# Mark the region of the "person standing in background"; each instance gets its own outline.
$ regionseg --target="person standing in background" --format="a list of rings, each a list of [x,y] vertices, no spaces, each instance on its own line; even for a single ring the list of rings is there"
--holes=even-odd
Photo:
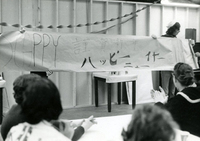
[[[180,31],[180,23],[178,22],[172,21],[168,24],[167,28],[168,28],[166,32],[167,33],[161,36],[161,37],[165,37],[178,38],[176,37]]]
[[[168,97],[168,99],[172,98],[174,96],[175,92],[175,88],[172,77],[172,71],[163,71],[159,72],[161,73],[161,83],[162,87],[165,92],[165,93]],[[168,28],[166,32],[166,34],[161,36],[162,37],[177,38],[176,36],[177,36],[180,31],[180,23],[178,22],[172,21],[168,24],[167,28]]]

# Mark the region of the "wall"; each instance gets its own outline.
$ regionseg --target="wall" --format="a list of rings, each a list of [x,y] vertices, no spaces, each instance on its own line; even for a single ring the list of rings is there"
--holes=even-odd
[[[3,32],[16,30],[20,30],[22,28],[16,28],[11,25],[20,23],[19,24],[24,26],[29,24],[34,26],[43,25],[44,29],[36,28],[25,28],[25,30],[48,32],[78,33],[90,33],[120,35],[150,36],[153,34],[157,36],[164,34],[166,30],[166,26],[171,20],[175,19],[181,23],[181,29],[178,38],[185,38],[185,28],[193,28],[197,29],[197,42],[200,42],[200,5],[194,5],[183,6],[179,5],[169,5],[155,4],[146,9],[142,10],[142,9],[151,3],[139,3],[120,1],[92,0],[0,0],[0,21],[8,23],[9,25],[0,27],[0,32]],[[93,94],[92,77],[92,73],[59,72],[54,72],[49,78],[55,82],[61,93],[63,105],[64,108],[92,105],[94,97]],[[4,72],[4,75],[7,82],[6,88],[8,93],[4,92],[4,108],[7,104],[6,93],[8,96],[9,106],[14,103],[12,95],[12,83],[15,78],[21,74],[30,72],[14,72]],[[102,85],[100,101],[100,104],[106,103],[106,89]],[[131,16],[124,17],[126,14],[135,13],[138,9],[137,17],[128,20]],[[51,25],[55,27],[59,25],[64,25],[64,28],[46,28]],[[92,23],[92,26],[83,26],[88,23]],[[114,101],[116,98],[113,94]],[[157,73],[153,75],[157,77]],[[110,21],[108,23],[104,20]],[[78,26],[72,26],[74,25],[80,25]]]

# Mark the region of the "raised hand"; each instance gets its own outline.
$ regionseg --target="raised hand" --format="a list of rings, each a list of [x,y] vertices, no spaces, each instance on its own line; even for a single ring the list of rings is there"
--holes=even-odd
[[[151,97],[153,98],[155,103],[159,102],[164,103],[167,101],[167,97],[163,89],[161,88],[163,87],[159,87],[160,91],[152,89],[150,93],[151,93]]]

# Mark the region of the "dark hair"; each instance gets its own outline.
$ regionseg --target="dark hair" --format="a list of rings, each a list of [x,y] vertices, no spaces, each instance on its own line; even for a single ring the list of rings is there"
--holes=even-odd
[[[174,25],[169,28],[166,32],[166,34],[171,35],[173,35],[176,30],[180,30],[180,25],[177,21]]]
[[[173,119],[169,112],[165,110],[158,107],[158,106],[146,104],[147,105],[142,105],[136,108],[133,113],[131,121],[128,126],[127,130],[126,132],[123,128],[122,134],[123,138],[124,141],[170,141],[176,136],[174,128],[179,128],[177,124]]]
[[[16,103],[20,105],[22,103],[23,99],[23,98],[22,94],[28,85],[30,83],[36,79],[36,78],[40,78],[40,76],[35,74],[25,74],[23,75],[22,75],[16,78],[14,82],[13,83],[14,96]]]
[[[177,80],[184,86],[188,86],[193,84],[194,82],[194,74],[193,70],[191,66],[185,63],[180,62],[178,63],[174,66],[174,75]]]
[[[57,120],[62,111],[62,107],[60,98],[60,94],[57,88],[54,83],[50,80],[45,78],[37,78],[39,79],[35,79],[26,89],[23,94],[23,98],[24,98],[23,102],[21,106],[22,108],[22,112],[26,117],[26,121],[31,124],[36,124],[43,120],[47,120],[48,121],[53,120]]]

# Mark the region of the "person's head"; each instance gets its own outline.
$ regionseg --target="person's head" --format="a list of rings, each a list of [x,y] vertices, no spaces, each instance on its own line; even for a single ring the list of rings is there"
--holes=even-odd
[[[178,90],[179,88],[180,83],[182,85],[180,86],[186,87],[193,84],[194,82],[194,73],[192,67],[188,64],[180,62],[178,63],[174,66],[173,77],[173,79],[174,83],[177,88]]]
[[[180,23],[179,22],[175,22],[173,21],[169,23],[167,27],[168,29],[166,32],[166,34],[171,35],[176,37],[176,36],[180,31]]]
[[[21,105],[22,109],[22,113],[26,116],[26,121],[31,124],[36,124],[43,120],[47,120],[48,121],[53,120],[57,120],[62,111],[62,107],[60,98],[60,94],[57,88],[54,83],[50,80],[45,78],[37,78],[28,85],[23,94],[23,101]]]
[[[169,112],[154,105],[148,105],[150,104],[145,105],[137,106],[133,113],[131,121],[128,126],[127,129],[127,131],[123,130],[122,133],[122,134],[124,141],[171,141],[176,137],[175,128],[179,128],[177,124],[173,119]]]
[[[30,83],[36,79],[41,77],[40,76],[35,74],[25,74],[23,75],[22,75],[16,78],[14,82],[13,82],[14,98],[16,102],[16,103],[20,105],[22,103],[23,99],[23,98],[22,94],[28,85]]]

